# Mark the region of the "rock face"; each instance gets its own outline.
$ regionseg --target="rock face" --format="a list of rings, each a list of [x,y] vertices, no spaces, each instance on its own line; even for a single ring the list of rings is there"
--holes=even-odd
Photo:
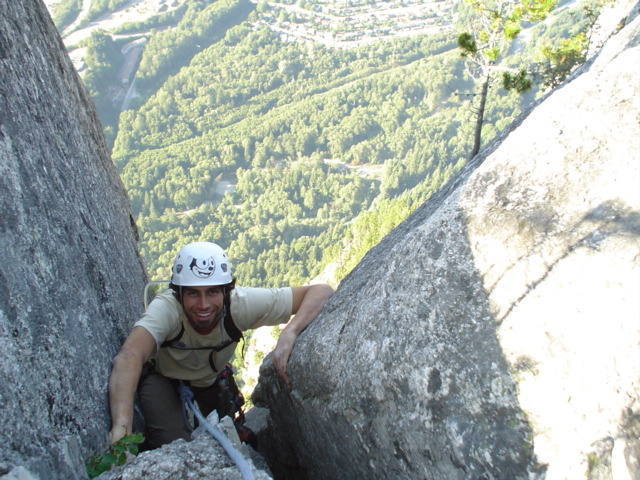
[[[39,0],[0,0],[0,210],[0,402],[0,477],[12,469],[14,477],[25,470],[42,479],[65,479],[86,478],[83,459],[103,448],[108,427],[106,388],[111,360],[128,329],[141,310],[145,273],[136,249],[135,228],[131,220],[129,202],[110,159],[94,109],[71,64],[43,3]]]
[[[281,388],[268,361],[253,401],[271,408],[270,428],[262,440],[276,478],[305,479],[377,478],[382,479],[640,479],[640,81],[640,18],[635,18],[569,83],[556,90],[527,115],[516,128],[482,153],[448,186],[384,239],[342,283],[324,311],[299,339],[289,364],[294,387],[290,392]]]
[[[216,440],[206,431],[201,427],[194,432],[192,441],[177,440],[158,449],[142,453],[122,467],[116,467],[111,470],[100,475],[96,480],[178,480],[201,479],[232,480],[243,480],[242,474],[239,469]],[[226,416],[221,423],[217,423],[217,416],[214,411],[207,419],[228,437],[235,448],[247,461],[255,480],[269,480],[273,478],[265,469],[264,460],[249,447],[241,443],[230,418]]]

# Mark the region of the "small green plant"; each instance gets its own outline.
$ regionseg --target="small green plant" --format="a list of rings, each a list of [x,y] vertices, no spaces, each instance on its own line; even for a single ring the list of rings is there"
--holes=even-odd
[[[109,470],[115,465],[122,465],[126,462],[127,452],[137,456],[139,449],[138,445],[144,441],[144,436],[140,433],[126,435],[111,445],[107,452],[91,457],[86,464],[87,473],[90,478],[94,478]]]

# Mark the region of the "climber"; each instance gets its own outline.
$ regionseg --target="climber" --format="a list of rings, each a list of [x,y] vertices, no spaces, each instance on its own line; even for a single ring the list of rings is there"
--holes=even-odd
[[[227,365],[244,330],[289,322],[281,333],[273,353],[273,362],[279,377],[289,389],[292,385],[287,372],[287,362],[299,333],[315,318],[334,290],[323,284],[270,289],[235,286],[230,263],[223,249],[211,242],[195,242],[185,246],[178,252],[173,265],[169,289],[157,295],[134,326],[113,362],[113,368],[109,381],[109,393],[112,427],[109,436],[112,444],[132,431],[133,415],[136,392],[145,422],[146,448],[155,448],[179,438],[189,439],[192,429],[186,422],[176,388],[180,380],[188,382],[205,417],[215,409],[220,413],[228,413],[222,404],[230,401],[222,386],[229,383]]]

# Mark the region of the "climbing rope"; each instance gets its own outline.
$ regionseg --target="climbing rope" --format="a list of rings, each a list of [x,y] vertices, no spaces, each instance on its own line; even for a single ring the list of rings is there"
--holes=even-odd
[[[210,424],[202,414],[196,402],[194,402],[194,396],[192,391],[189,386],[182,382],[179,383],[179,395],[184,404],[191,410],[198,420],[201,425],[217,440],[240,471],[244,480],[254,480],[251,469],[248,463],[241,453],[234,447],[230,441],[221,431]]]

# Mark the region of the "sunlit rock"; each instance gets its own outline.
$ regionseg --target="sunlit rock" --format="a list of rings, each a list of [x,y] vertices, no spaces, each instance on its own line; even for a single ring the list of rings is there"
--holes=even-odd
[[[289,366],[294,389],[288,392],[275,380],[271,364],[265,362],[254,402],[271,408],[270,427],[262,440],[276,478],[303,479],[371,478],[416,479],[547,479],[638,478],[640,451],[640,205],[640,18],[628,19],[629,24],[609,40],[602,51],[574,80],[558,89],[531,111],[516,129],[506,133],[472,162],[448,186],[431,199],[372,250],[342,284],[321,315],[299,339]]]

